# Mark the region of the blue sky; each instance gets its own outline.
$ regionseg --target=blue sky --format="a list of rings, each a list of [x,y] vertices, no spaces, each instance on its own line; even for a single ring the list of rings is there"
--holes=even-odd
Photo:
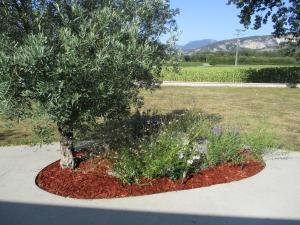
[[[190,41],[210,38],[212,39],[221,40],[233,38],[235,37],[235,29],[243,29],[243,26],[239,23],[239,19],[237,16],[239,12],[234,5],[226,5],[227,0],[170,0],[171,6],[173,8],[180,8],[180,15],[176,18],[179,28],[182,32],[180,36],[178,44],[185,44]],[[252,30],[250,29],[245,32],[243,36],[266,35],[271,34],[272,30],[272,23],[268,23],[258,30]]]

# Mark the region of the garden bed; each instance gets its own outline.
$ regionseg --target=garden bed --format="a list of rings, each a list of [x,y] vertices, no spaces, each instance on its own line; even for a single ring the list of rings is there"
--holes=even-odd
[[[107,158],[101,157],[96,157],[81,162],[76,170],[60,169],[59,160],[44,168],[37,176],[36,183],[40,188],[48,192],[61,196],[82,199],[102,199],[115,198],[146,195],[165,192],[184,190],[209,186],[217,184],[226,183],[240,180],[254,175],[260,172],[265,167],[260,161],[248,160],[242,165],[235,165],[228,163],[223,164],[210,168],[205,169],[199,172],[192,174],[183,180],[172,180],[168,178],[148,179],[142,178],[139,184],[124,184],[116,177],[112,173],[112,164]]]
[[[94,148],[82,149],[75,153],[76,162],[77,166],[75,170],[61,169],[58,160],[45,168],[38,174],[36,182],[39,187],[51,193],[67,197],[90,199],[113,198],[145,195],[157,193],[205,187],[217,184],[237,181],[255,175],[264,168],[262,157],[266,149],[270,149],[275,145],[273,137],[262,131],[252,132],[241,132],[239,128],[223,127],[217,124],[218,117],[194,111],[177,111],[172,114],[163,116],[143,114],[137,114],[127,121],[107,124],[98,131],[103,134],[101,141],[105,139],[106,145],[99,143]]]

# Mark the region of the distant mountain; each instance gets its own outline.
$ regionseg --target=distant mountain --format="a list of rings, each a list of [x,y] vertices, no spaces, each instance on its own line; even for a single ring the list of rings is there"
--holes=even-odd
[[[192,41],[186,44],[187,45],[179,46],[179,45],[177,46],[178,48],[183,50],[184,52],[188,52],[199,49],[203,48],[207,46],[216,42],[218,41],[211,39],[203,39],[201,40]]]
[[[240,38],[240,47],[243,49],[248,49],[264,51],[272,51],[278,49],[280,43],[285,42],[286,42],[286,39],[282,38],[276,38],[270,35],[265,35],[267,36],[255,36]],[[202,47],[196,48],[187,52],[191,53],[189,52],[204,51],[209,51],[213,52],[220,51],[231,51],[235,49],[236,47],[237,39],[228,39],[230,40],[225,40],[212,43]]]

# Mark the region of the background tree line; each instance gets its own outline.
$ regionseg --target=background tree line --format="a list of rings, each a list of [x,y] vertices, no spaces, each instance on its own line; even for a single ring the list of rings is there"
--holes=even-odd
[[[282,65],[287,65],[289,64],[296,65],[300,64],[300,48],[288,45],[281,48],[275,51],[260,51],[248,49],[241,49],[240,52],[239,63],[247,65],[271,65],[275,64]],[[233,65],[235,58],[235,52],[231,51],[225,52],[226,51],[210,52],[204,52],[198,51],[200,52],[195,52],[184,56],[182,60],[188,62],[197,62],[208,63],[212,65],[218,64]]]

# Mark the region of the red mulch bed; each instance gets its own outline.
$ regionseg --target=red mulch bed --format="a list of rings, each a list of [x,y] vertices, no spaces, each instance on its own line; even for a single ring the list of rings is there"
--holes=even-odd
[[[182,180],[173,181],[173,180],[166,178],[162,178],[151,180],[144,179],[141,184],[124,185],[118,178],[108,175],[108,173],[111,169],[111,164],[109,160],[101,157],[91,159],[81,162],[75,172],[68,169],[61,170],[59,165],[59,161],[57,161],[44,168],[37,176],[36,183],[40,188],[57,195],[81,199],[103,199],[123,197],[147,195],[157,193],[174,191],[205,187],[217,184],[226,183],[243,179],[254,175],[260,172],[265,166],[260,162],[252,160],[247,161],[243,166],[238,166],[229,164],[224,164],[216,167],[203,170],[191,176],[182,183]]]

